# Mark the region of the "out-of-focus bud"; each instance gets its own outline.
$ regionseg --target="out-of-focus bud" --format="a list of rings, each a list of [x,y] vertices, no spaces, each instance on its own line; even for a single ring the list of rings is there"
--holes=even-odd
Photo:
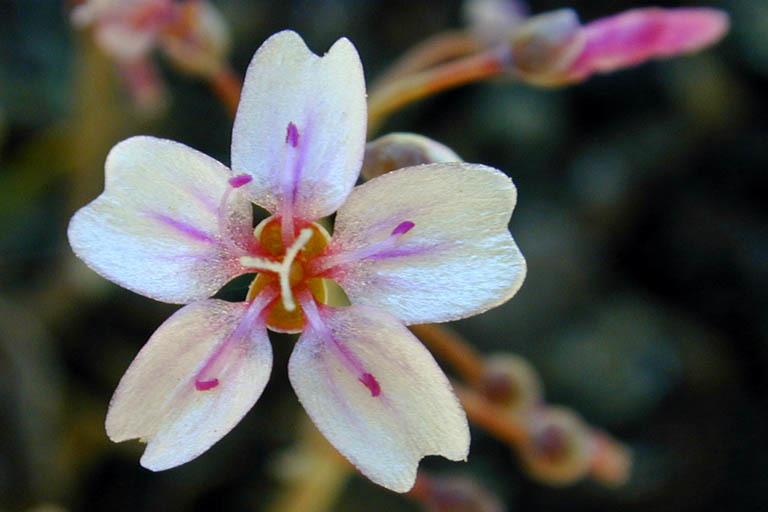
[[[425,136],[411,133],[402,133],[396,132],[378,138],[367,143],[361,173],[365,179],[371,179],[391,171],[405,167],[432,163],[457,162],[463,161],[455,152],[446,146]]]
[[[585,46],[585,40],[576,11],[569,9],[561,9],[532,17],[511,32],[509,36],[508,56],[512,72],[526,81],[539,85],[554,85],[558,83],[559,78],[579,56]]]
[[[134,61],[147,56],[152,49],[158,33],[174,15],[174,3],[170,0],[87,0],[74,8],[71,14],[71,21],[76,28],[92,27],[97,45],[107,54],[120,61]]]
[[[532,17],[510,31],[508,51],[511,71],[525,81],[541,86],[558,86],[582,81],[596,73],[606,73],[636,65],[651,59],[669,57],[698,51],[717,42],[729,29],[729,17],[725,12],[707,8],[685,8],[675,9],[645,8],[632,10],[614,16],[599,19],[582,27],[574,10],[564,9]]]
[[[629,450],[623,445],[603,432],[595,432],[593,436],[593,440],[595,447],[591,470],[592,477],[596,480],[605,485],[612,486],[619,486],[625,483],[629,477],[632,464],[632,456]]]
[[[511,29],[522,23],[528,16],[528,8],[522,1],[516,0],[466,0],[463,5],[463,16],[467,25],[476,38],[490,46],[504,42]]]
[[[225,60],[230,44],[230,36],[227,25],[221,15],[210,3],[203,1],[189,1],[178,5],[173,22],[167,25],[160,35],[159,45],[175,66],[188,73],[206,76],[210,76],[220,71],[225,64]]]
[[[511,354],[494,354],[486,359],[485,372],[478,383],[478,389],[487,398],[494,403],[507,407],[511,410],[517,412],[522,411],[537,405],[541,402],[543,394],[541,381],[535,368],[524,358]]]
[[[430,512],[500,512],[505,509],[500,500],[476,481],[467,477],[453,476],[444,477],[429,475],[429,477],[420,471],[413,489],[409,492],[409,496],[423,505]]]
[[[582,479],[589,471],[594,450],[594,445],[590,431],[579,416],[566,408],[544,407],[530,414],[529,435],[527,442],[519,446],[519,452],[523,466],[532,477],[551,485],[567,485]]]
[[[723,11],[707,8],[686,8],[674,9],[647,8],[631,10],[611,17],[599,19],[586,25],[582,30],[585,41],[583,50],[576,61],[572,64],[563,77],[564,83],[582,80],[594,73],[606,73],[638,64],[650,59],[668,57],[698,51],[717,42],[725,35],[729,27],[729,15]]]

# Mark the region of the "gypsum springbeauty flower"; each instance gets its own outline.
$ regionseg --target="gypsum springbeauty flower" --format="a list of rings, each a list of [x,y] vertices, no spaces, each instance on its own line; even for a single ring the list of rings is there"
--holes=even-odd
[[[139,438],[148,443],[140,463],[153,471],[171,468],[197,457],[235,426],[258,399],[269,377],[272,358],[267,331],[302,332],[289,361],[289,378],[303,406],[324,436],[368,478],[394,491],[407,491],[413,484],[419,459],[434,453],[456,461],[467,458],[469,434],[466,417],[448,381],[426,348],[410,332],[404,324],[452,320],[482,312],[509,299],[521,285],[526,265],[507,227],[516,199],[514,184],[499,171],[482,165],[458,163],[431,164],[397,170],[355,188],[365,146],[366,105],[364,79],[358,55],[350,41],[340,38],[322,59],[310,52],[298,35],[286,30],[269,38],[256,53],[248,69],[233,131],[232,169],[180,143],[148,137],[134,137],[116,145],[106,159],[105,192],[73,216],[68,235],[75,253],[101,275],[135,292],[166,302],[187,304],[163,323],[136,357],[115,391],[106,420],[107,435],[115,441]],[[231,303],[208,298],[234,276],[257,272],[245,302]],[[336,309],[325,303],[324,279],[335,280],[345,291],[353,305]],[[252,202],[273,214],[252,230]],[[315,221],[337,211],[333,238]]]
[[[471,0],[467,9],[470,26],[487,45],[500,47],[510,63],[510,72],[527,82],[544,86],[559,86],[583,81],[595,74],[612,72],[654,59],[671,57],[698,51],[717,42],[727,33],[729,26],[728,14],[720,10],[708,8],[679,8],[675,9],[647,8],[633,9],[582,25],[574,9],[561,9],[543,13],[526,19],[520,17],[520,2],[513,0]],[[506,32],[502,30],[504,23],[508,25]]]

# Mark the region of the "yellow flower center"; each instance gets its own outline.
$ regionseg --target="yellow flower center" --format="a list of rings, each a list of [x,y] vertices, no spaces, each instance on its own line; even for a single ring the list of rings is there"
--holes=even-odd
[[[261,222],[254,231],[254,235],[261,245],[270,255],[266,258],[243,257],[240,261],[244,266],[254,268],[260,271],[250,286],[246,300],[251,301],[265,288],[271,284],[280,284],[280,299],[272,307],[267,318],[267,326],[274,331],[283,332],[300,332],[304,326],[304,318],[301,306],[294,301],[295,291],[305,285],[317,301],[325,303],[327,299],[327,289],[323,279],[312,275],[307,271],[307,263],[322,253],[331,238],[324,228],[316,223],[312,223],[302,229],[293,244],[286,249],[282,241],[280,219],[275,217],[271,217]]]

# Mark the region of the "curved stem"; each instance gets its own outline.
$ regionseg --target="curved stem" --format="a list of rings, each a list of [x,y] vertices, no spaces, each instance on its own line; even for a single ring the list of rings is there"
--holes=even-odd
[[[529,433],[523,417],[514,413],[503,407],[494,404],[477,392],[454,383],[454,389],[462,404],[471,423],[485,430],[511,446],[516,447],[526,443],[529,437]]]
[[[485,372],[485,366],[481,357],[463,337],[447,326],[438,324],[422,324],[409,326],[412,332],[427,345],[431,352],[437,355],[453,366],[464,381],[471,385],[477,384]]]
[[[375,95],[376,91],[389,83],[414,73],[419,72],[446,61],[463,57],[481,50],[482,46],[472,34],[465,31],[446,31],[433,36],[414,46],[393,63],[381,76],[374,81],[370,88],[371,94]]]
[[[376,131],[386,117],[404,106],[423,98],[457,86],[492,77],[501,73],[504,68],[504,62],[496,52],[490,51],[446,63],[416,74],[410,75],[390,83],[371,93],[369,100],[368,126],[369,136]]]

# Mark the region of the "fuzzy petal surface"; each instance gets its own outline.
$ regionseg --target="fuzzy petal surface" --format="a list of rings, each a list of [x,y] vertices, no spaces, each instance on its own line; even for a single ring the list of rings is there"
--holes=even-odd
[[[248,314],[248,305],[212,299],[193,303],[182,308],[161,325],[136,357],[123,377],[111,401],[106,421],[106,428],[110,439],[116,442],[139,438],[148,443],[140,464],[149,469],[157,471],[177,466],[199,456],[233,428],[258,400],[268,380],[272,364],[272,351],[264,325],[253,321]],[[201,390],[196,387],[196,378],[212,361],[217,369],[208,376],[217,378],[217,385]]]
[[[402,323],[382,310],[359,305],[339,309],[325,308],[321,312],[324,328],[307,328],[295,347],[289,363],[289,377],[299,399],[316,425],[329,441],[364,474],[376,483],[397,492],[405,492],[413,486],[419,460],[426,455],[441,455],[452,460],[464,460],[468,453],[470,440],[467,419],[447,379],[429,352]]]
[[[184,303],[209,297],[230,279],[244,272],[237,261],[238,253],[248,243],[252,222],[251,206],[245,195],[238,190],[233,191],[223,216],[227,220],[220,230],[219,208],[222,196],[226,193],[232,173],[217,161],[180,143],[142,136],[128,139],[115,146],[106,159],[105,190],[98,198],[78,211],[70,222],[68,233],[70,243],[76,254],[91,268],[106,278],[137,293],[165,302]]]
[[[391,237],[394,229],[407,223],[413,226],[399,238],[394,246],[359,260],[341,265],[332,271],[332,276],[343,288],[353,303],[375,306],[386,310],[407,324],[447,321],[474,315],[504,302],[513,296],[522,284],[526,269],[525,261],[508,230],[508,225],[516,200],[516,190],[511,180],[498,170],[483,165],[459,163],[441,163],[406,168],[391,172],[355,188],[337,215],[330,253],[353,253]]]
[[[237,173],[249,173],[254,179],[247,187],[253,201],[275,214],[289,214],[307,220],[314,220],[332,213],[342,204],[358,177],[365,146],[367,110],[362,66],[356,50],[350,41],[344,38],[338,40],[324,56],[320,57],[311,52],[299,35],[291,31],[284,31],[271,36],[257,51],[248,68],[234,125],[232,143],[232,168]]]

